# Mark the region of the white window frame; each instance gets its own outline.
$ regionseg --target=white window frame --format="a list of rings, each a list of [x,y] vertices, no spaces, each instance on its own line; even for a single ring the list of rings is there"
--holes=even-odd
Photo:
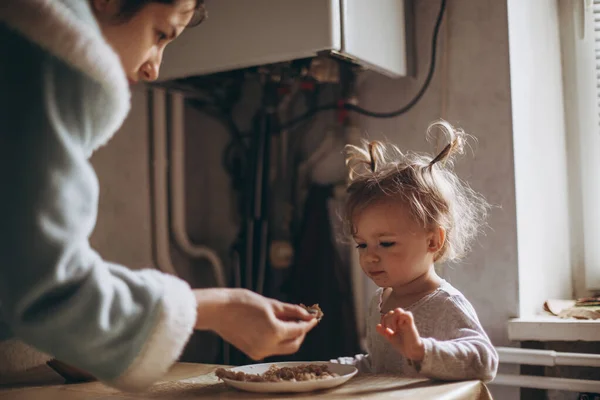
[[[600,81],[600,69],[597,69],[596,48],[598,46],[600,58],[600,0],[558,0],[560,23],[564,97],[567,140],[567,147],[571,233],[572,268],[576,297],[587,295],[587,291],[594,291],[600,289],[600,126],[598,88]],[[596,24],[595,15],[599,20]],[[595,33],[595,26],[599,31]]]

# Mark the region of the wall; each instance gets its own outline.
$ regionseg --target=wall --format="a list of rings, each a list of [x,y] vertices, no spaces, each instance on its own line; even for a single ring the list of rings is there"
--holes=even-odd
[[[361,124],[372,138],[386,137],[404,149],[433,152],[433,144],[426,143],[425,132],[429,124],[439,118],[444,118],[477,138],[478,142],[474,149],[474,156],[468,154],[457,163],[457,172],[477,191],[482,193],[490,203],[496,206],[492,210],[486,235],[480,237],[470,257],[459,266],[444,269],[444,275],[471,299],[479,313],[483,323],[496,344],[507,344],[504,321],[518,313],[516,236],[510,101],[506,7],[502,2],[490,1],[473,2],[453,0],[449,2],[444,30],[445,36],[438,58],[438,68],[430,88],[420,103],[408,114],[392,120],[361,118]],[[404,105],[420,87],[424,75],[422,71],[416,80],[391,80],[378,76],[372,76],[364,87],[360,104],[368,109],[387,110]],[[437,2],[417,2],[416,6],[419,72],[427,69],[432,27],[437,11]]]
[[[372,138],[386,137],[395,142],[403,149],[426,151],[435,150],[425,141],[425,131],[429,123],[439,118],[444,118],[479,139],[473,155],[468,154],[457,162],[456,169],[460,176],[469,182],[473,189],[483,194],[493,207],[488,222],[490,227],[474,246],[472,254],[460,265],[443,268],[442,275],[463,292],[476,308],[482,323],[495,345],[508,345],[506,321],[519,313],[517,237],[511,108],[511,96],[506,2],[492,1],[453,0],[448,2],[447,16],[442,29],[444,36],[438,56],[438,68],[429,90],[413,110],[404,116],[389,120],[361,118],[361,125]],[[420,87],[428,64],[432,26],[438,9],[438,1],[415,2],[418,58],[417,62],[418,78],[413,80],[391,80],[374,75],[364,84],[360,104],[368,109],[387,110],[398,108],[406,103]],[[493,387],[495,399],[517,399],[519,394],[516,389]],[[510,373],[515,371],[513,366],[505,370]]]
[[[444,268],[443,275],[472,301],[486,329],[495,345],[507,345],[506,320],[519,314],[517,239],[511,108],[511,94],[508,52],[508,35],[506,3],[491,0],[475,2],[468,0],[449,0],[436,74],[429,89],[419,104],[409,114],[390,120],[359,118],[362,131],[372,138],[386,137],[405,149],[430,152],[432,148],[425,140],[425,131],[429,123],[442,117],[459,126],[478,138],[475,155],[466,157],[457,164],[458,173],[494,205],[485,236],[481,236],[471,256],[458,266]],[[189,145],[194,148],[193,179],[198,185],[190,188],[190,196],[197,208],[190,211],[190,229],[199,240],[216,242],[215,235],[224,240],[235,236],[234,221],[231,215],[226,176],[219,167],[220,155],[227,134],[214,122],[190,109],[187,122],[190,130]],[[360,84],[360,105],[373,110],[388,110],[398,108],[408,102],[420,87],[429,63],[431,35],[439,5],[437,1],[415,2],[418,77],[393,80],[374,74],[367,74]],[[319,143],[333,116],[323,113],[312,128],[307,143],[309,148]],[[254,103],[249,95],[241,104],[237,117],[242,126],[246,125]],[[518,399],[518,389],[493,388],[496,399]],[[365,294],[370,298],[372,285]],[[515,371],[515,367],[507,367],[506,371]]]
[[[475,306],[487,331],[496,345],[507,345],[505,321],[518,313],[516,233],[508,51],[507,12],[505,3],[492,0],[473,2],[469,0],[454,0],[449,2],[437,70],[431,86],[420,103],[407,115],[391,120],[360,119],[361,127],[372,137],[386,136],[404,148],[430,151],[431,147],[424,140],[425,129],[430,122],[442,117],[460,126],[480,140],[474,157],[467,157],[456,166],[460,175],[497,207],[491,213],[487,235],[481,237],[472,254],[463,264],[444,271],[444,276],[465,293]],[[101,193],[99,222],[92,241],[105,257],[136,267],[151,264],[150,215],[148,180],[147,135],[145,131],[145,97],[140,93],[135,98],[132,114],[121,131],[109,145],[93,157],[101,182]],[[192,239],[216,248],[227,262],[227,249],[236,232],[228,179],[220,164],[220,153],[229,138],[219,124],[190,109],[185,119],[188,126],[188,225]],[[429,61],[431,34],[439,3],[435,1],[415,2],[418,78],[392,80],[372,74],[361,85],[360,105],[370,109],[389,110],[405,104],[419,88]],[[207,278],[202,266],[194,267],[180,260],[177,267],[197,285],[202,285]],[[243,100],[238,117],[242,126],[247,125],[252,100]],[[510,389],[503,393],[495,391],[496,398],[517,399],[516,390]],[[324,115],[314,129],[317,136],[328,123],[330,116]],[[211,346],[198,346],[193,350],[204,349]]]
[[[551,235],[567,221],[563,211],[564,196],[558,193],[565,179],[560,173],[563,154],[558,151],[563,133],[558,103],[550,99],[559,93],[555,83],[560,77],[560,69],[553,65],[539,77],[533,77],[540,63],[556,60],[556,43],[552,34],[539,59],[530,55],[538,52],[522,35],[527,27],[540,36],[552,29],[555,2],[535,5],[544,12],[534,19],[533,28],[526,23],[528,17],[516,15],[533,11],[533,5],[491,0],[451,0],[448,4],[438,56],[438,68],[431,85],[420,103],[406,115],[391,120],[380,120],[360,117],[361,128],[372,138],[386,137],[405,149],[430,152],[433,148],[425,140],[425,131],[429,123],[443,117],[478,138],[473,157],[468,155],[457,163],[457,172],[494,205],[488,221],[489,227],[474,247],[472,254],[460,265],[443,268],[442,274],[471,300],[495,345],[509,345],[506,332],[506,321],[522,312],[530,312],[541,305],[543,295],[529,297],[528,291],[539,292],[540,285],[532,286],[542,270],[563,276],[562,262],[565,243]],[[102,186],[99,222],[92,242],[105,257],[136,266],[151,264],[148,186],[147,134],[142,129],[145,119],[143,98],[135,103],[132,115],[118,136],[94,157]],[[237,231],[228,178],[221,166],[221,152],[228,140],[227,133],[214,121],[189,108],[187,113],[188,225],[192,239],[215,248],[228,263],[228,248]],[[404,105],[420,87],[429,61],[431,33],[439,5],[439,1],[419,1],[415,3],[418,77],[394,80],[368,73],[360,87],[360,105],[372,110],[389,110]],[[210,279],[202,266],[177,258],[178,268],[196,285],[206,285]],[[539,151],[537,143],[544,143],[556,165],[543,164],[545,170],[528,167],[526,154],[531,150]],[[251,94],[240,105],[238,118],[242,126],[247,126],[253,103]],[[518,389],[492,387],[496,399],[518,399]],[[332,117],[324,114],[312,130],[316,142]],[[556,219],[545,219],[537,210],[553,211]],[[563,294],[548,279],[549,294]],[[524,179],[515,178],[515,168],[524,168]],[[529,185],[540,181],[541,191],[529,191]],[[190,352],[205,353],[207,346],[198,346]],[[526,218],[527,224],[517,224],[517,216]],[[554,261],[549,249],[555,250],[560,257]],[[543,97],[532,97],[535,90],[542,90]],[[550,177],[559,182],[559,187],[551,185]],[[533,130],[532,115],[539,123]],[[509,61],[509,49],[517,53]],[[527,282],[519,289],[520,278]],[[520,307],[519,295],[525,300]]]
[[[148,97],[143,87],[135,87],[132,94],[132,108],[129,116],[119,131],[109,143],[94,154],[91,161],[98,175],[100,190],[98,217],[97,224],[91,239],[91,246],[98,250],[104,259],[119,263],[135,269],[156,267],[153,255],[151,193],[150,156],[147,104]],[[183,361],[200,362],[214,362],[221,342],[211,332],[195,332],[192,337],[182,357]],[[213,282],[204,262],[187,260],[173,246],[171,255],[178,274],[197,288],[212,286]],[[218,235],[211,235],[210,245],[227,241]],[[190,181],[193,185],[196,174],[192,171]],[[190,169],[194,171],[193,164]]]

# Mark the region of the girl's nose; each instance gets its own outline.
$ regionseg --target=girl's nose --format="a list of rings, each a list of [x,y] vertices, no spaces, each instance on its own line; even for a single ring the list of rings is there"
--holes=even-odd
[[[374,252],[369,252],[366,256],[366,261],[370,263],[376,263],[380,261],[380,259],[378,255]]]

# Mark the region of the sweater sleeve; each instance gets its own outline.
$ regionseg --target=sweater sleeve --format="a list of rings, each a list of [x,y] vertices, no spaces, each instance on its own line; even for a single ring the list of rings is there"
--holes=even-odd
[[[89,237],[95,225],[98,201],[98,182],[94,171],[87,159],[94,136],[95,122],[103,90],[100,83],[93,81],[0,24],[0,54],[11,55],[0,60],[0,179],[3,187],[0,201],[0,315],[15,336],[32,346],[78,368],[85,370],[108,384],[124,390],[143,389],[162,376],[179,356],[191,334],[196,320],[196,302],[191,288],[181,279],[152,270],[133,271],[102,259],[89,245]]]
[[[447,299],[443,317],[444,321],[440,321],[440,326],[444,327],[447,340],[439,340],[432,338],[422,338],[425,348],[425,359],[420,363],[414,363],[416,368],[424,375],[431,378],[446,380],[456,380],[475,379],[488,382],[494,379],[498,366],[498,356],[496,351],[480,324],[474,310],[467,300],[460,296],[452,296]]]

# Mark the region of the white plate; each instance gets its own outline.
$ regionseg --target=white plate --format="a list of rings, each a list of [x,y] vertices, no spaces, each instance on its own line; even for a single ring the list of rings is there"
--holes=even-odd
[[[342,385],[354,376],[357,372],[357,368],[351,365],[345,365],[327,362],[277,362],[271,363],[258,364],[229,368],[229,370],[237,372],[243,372],[249,374],[261,374],[267,371],[273,365],[280,367],[290,367],[311,364],[328,365],[330,372],[340,375],[339,377],[307,381],[303,381],[291,382],[287,381],[281,382],[245,382],[227,379],[222,379],[226,384],[238,389],[246,391],[262,393],[307,392],[332,388]]]

